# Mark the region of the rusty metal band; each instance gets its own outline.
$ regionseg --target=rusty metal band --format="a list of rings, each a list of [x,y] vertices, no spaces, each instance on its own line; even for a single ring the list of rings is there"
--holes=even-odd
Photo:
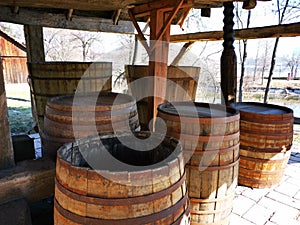
[[[190,203],[197,203],[195,204],[201,203],[199,204],[206,203],[215,203],[223,201],[228,201],[226,200],[233,199],[235,196],[235,192],[234,192],[222,197],[212,199],[208,199],[194,198],[190,198]]]
[[[185,140],[196,141],[194,140],[205,142],[212,141],[219,142],[226,141],[230,141],[235,139],[239,139],[240,135],[240,133],[238,132],[233,134],[218,136],[205,136],[189,135],[180,133],[168,132],[167,133],[168,135],[174,137],[178,139]]]
[[[186,149],[182,152],[185,153],[189,153],[195,155],[208,155],[212,154],[213,155],[218,154],[220,155],[225,154],[232,151],[238,150],[240,149],[239,147],[239,143],[231,147],[223,149],[211,150],[197,150],[197,149],[194,151],[186,150]]]
[[[240,118],[239,114],[231,116],[218,118],[210,118],[202,117],[204,118],[198,117],[187,117],[183,115],[169,114],[171,113],[159,111],[157,117],[159,117],[165,120],[168,120],[172,122],[178,122],[180,123],[183,119],[184,123],[192,124],[196,123],[203,124],[221,124],[226,125],[226,123],[235,122],[239,122],[239,118]]]
[[[271,176],[274,175],[278,175],[278,176],[284,173],[284,168],[281,168],[274,171],[268,171],[256,170],[250,169],[241,165],[240,164],[239,171],[239,180],[240,178],[240,177],[244,177],[248,179],[251,179],[256,180],[256,178],[252,178],[253,174],[254,175],[260,176],[259,180],[260,178],[261,180],[261,175]],[[250,173],[250,176],[246,176],[244,175],[249,175]]]
[[[193,221],[190,223],[193,225],[222,225],[229,224],[229,215],[228,218],[225,218],[220,221],[219,219],[218,221],[211,223],[204,223],[206,222],[202,223],[198,223]],[[242,223],[241,225],[243,225]]]
[[[280,183],[281,179],[282,180],[284,170],[282,173],[278,173],[277,176],[272,177],[272,179],[270,180],[266,180],[256,179],[249,177],[244,177],[239,175],[238,182],[243,185],[265,185],[265,187],[269,187],[276,184]]]
[[[184,174],[179,181],[178,181],[173,185],[168,188],[153,194],[145,195],[147,196],[142,196],[126,198],[113,199],[96,197],[92,197],[80,195],[73,192],[65,188],[59,181],[60,180],[55,179],[55,182],[58,189],[64,194],[72,199],[82,202],[89,203],[97,204],[101,205],[110,206],[127,205],[132,204],[137,204],[154,201],[162,198],[173,193],[176,190],[180,188],[184,184],[186,177],[185,179],[185,174]]]
[[[82,80],[90,80],[110,78],[112,77],[111,75],[107,76],[92,76],[94,77],[86,76],[87,77],[83,76],[85,74],[82,74],[82,77],[38,77],[33,75],[29,75],[28,77],[29,79],[40,80],[46,80],[44,81],[51,80],[79,80],[77,81]]]
[[[190,165],[186,165],[186,168],[189,168],[194,169],[200,171],[211,171],[222,170],[232,168],[239,164],[240,159],[239,159],[234,162],[230,164],[222,166],[209,166],[205,167],[197,166]]]
[[[188,201],[187,192],[184,197],[174,205],[168,208],[157,213],[155,213],[145,216],[133,218],[123,219],[99,219],[95,218],[85,217],[72,213],[69,211],[60,206],[60,205],[55,198],[54,201],[54,205],[58,212],[65,218],[71,221],[76,221],[76,223],[88,225],[115,225],[134,224],[132,225],[139,224],[144,224],[153,223],[153,221],[157,221],[165,218],[171,215],[172,215],[180,210],[180,208],[185,207],[188,203]],[[177,219],[174,224],[179,225],[182,218],[185,216],[186,212],[181,215],[181,217]]]
[[[204,211],[197,210],[199,211],[195,210],[191,210],[191,214],[202,215],[215,214],[224,212],[229,211],[228,216],[232,210],[233,206],[232,204],[228,204],[228,207],[218,210],[202,210]]]
[[[274,148],[262,148],[262,149],[250,147],[248,146],[240,145],[240,150],[250,151],[252,152],[269,153],[283,153],[287,152],[291,149],[292,145],[285,146],[285,149],[279,148],[281,149],[277,148],[278,149]]]
[[[253,162],[267,163],[270,164],[279,164],[283,162],[283,161],[289,157],[289,155],[285,155],[285,157],[281,159],[266,159],[256,158],[244,156],[240,155],[241,162],[243,161],[250,162],[248,161]],[[240,166],[243,167],[243,163],[240,163]]]
[[[247,130],[241,129],[240,131],[241,135],[245,135],[246,136],[250,134],[251,136],[251,134],[255,135],[271,137],[277,138],[278,137],[282,137],[282,139],[285,139],[287,137],[293,136],[293,132],[285,133],[269,133],[258,131]]]

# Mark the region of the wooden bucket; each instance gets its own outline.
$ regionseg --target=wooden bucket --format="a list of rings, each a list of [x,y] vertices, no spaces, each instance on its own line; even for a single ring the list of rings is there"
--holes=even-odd
[[[158,116],[165,121],[167,128],[167,135],[179,139],[183,147],[183,152],[185,156],[188,189],[189,193],[191,208],[191,224],[197,225],[200,224],[228,224],[231,211],[232,210],[233,200],[237,183],[239,160],[239,115],[237,111],[231,108],[226,108],[220,105],[201,103],[176,102],[172,103],[161,104],[158,108]],[[196,113],[192,113],[193,109],[196,109]]]
[[[167,87],[166,94],[166,99],[169,101],[183,101],[190,100],[194,101],[196,96],[197,84],[199,79],[200,71],[200,67],[189,67],[181,66],[183,67],[168,66],[167,78],[173,82],[178,85],[178,86],[170,85]],[[125,65],[126,74],[126,78],[128,83],[130,83],[141,78],[149,76],[149,67],[145,65]],[[142,128],[147,128],[149,121],[153,118],[148,118],[148,99],[146,98],[137,102],[139,117]],[[132,85],[130,90],[135,97],[135,93],[142,93],[147,92],[146,88],[140,85]],[[184,95],[179,89],[180,86],[184,91]]]
[[[79,224],[107,224],[121,225],[126,224],[188,224],[189,218],[189,204],[187,196],[187,191],[183,158],[181,148],[177,140],[171,138],[165,137],[162,142],[154,149],[147,151],[137,151],[126,147],[119,141],[117,136],[113,135],[101,136],[101,144],[99,144],[99,136],[81,139],[78,143],[69,143],[59,149],[57,157],[54,218],[54,225]],[[111,168],[109,163],[101,163],[96,166],[96,170],[92,169],[82,156],[82,154],[91,159],[101,159],[107,161],[105,152],[117,159],[136,168],[132,169]],[[150,133],[140,132],[134,134],[138,138],[147,138]],[[127,134],[121,136],[126,138]]]
[[[139,124],[137,110],[135,101],[131,96],[123,94],[108,92],[101,92],[100,94],[94,93],[76,95],[76,103],[73,103],[74,95],[67,95],[50,98],[47,103],[44,121],[44,129],[42,133],[42,140],[43,154],[55,160],[56,158],[56,151],[65,143],[72,142],[76,138],[83,138],[91,135],[107,133],[117,131],[115,132],[130,131],[139,131]],[[76,132],[73,131],[74,124],[76,127]],[[93,104],[93,98],[95,101]]]
[[[290,155],[290,149],[292,145],[293,137],[293,111],[288,108],[270,104],[257,103],[251,102],[246,102],[244,103],[237,103],[234,107],[240,111],[241,118],[240,123],[241,142],[240,149],[241,149],[240,156],[241,156],[239,178],[239,183],[246,186],[258,188],[266,188],[278,184],[281,180]]]
[[[75,92],[78,87],[83,92],[110,91],[112,88],[112,63],[110,62],[41,62],[39,63],[28,63],[29,77],[29,81],[32,97],[37,115],[37,119],[40,132],[43,130],[44,116],[46,103],[48,98],[56,96],[75,93]],[[78,85],[81,79],[80,88]]]

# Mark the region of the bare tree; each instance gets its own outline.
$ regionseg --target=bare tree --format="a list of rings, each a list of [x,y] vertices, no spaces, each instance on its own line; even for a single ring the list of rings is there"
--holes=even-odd
[[[278,23],[280,26],[284,22],[288,20],[290,21],[291,19],[289,18],[290,14],[294,12],[296,9],[296,12],[299,12],[298,8],[299,4],[300,3],[294,4],[298,7],[293,7],[293,3],[297,3],[294,0],[292,4],[290,1],[291,0],[287,0],[283,1],[277,0],[277,8],[276,12],[278,16]],[[276,62],[276,54],[278,46],[279,40],[280,39],[279,37],[275,39],[275,41],[272,56],[270,69],[268,79],[267,85],[265,91],[264,99],[264,103],[267,103],[270,86]],[[290,19],[285,19],[288,18]]]
[[[292,56],[288,57],[290,56],[285,56],[283,60],[285,61],[287,69],[288,67],[290,71],[290,73],[291,79],[296,78],[297,74],[298,67],[300,63],[300,53],[296,54],[295,51]]]
[[[73,39],[72,37],[71,42],[73,42],[78,43],[77,47],[82,49],[82,59],[84,62],[87,61],[88,58],[91,51],[91,49],[92,45],[96,42],[99,42],[101,39],[100,33],[87,32],[83,31],[77,31],[79,32],[74,32],[72,33]]]

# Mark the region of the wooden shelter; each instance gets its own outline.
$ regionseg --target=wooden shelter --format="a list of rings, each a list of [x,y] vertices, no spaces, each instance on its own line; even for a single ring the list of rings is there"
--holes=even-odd
[[[0,0],[0,21],[21,24],[25,25],[24,29],[26,41],[28,62],[45,62],[42,27],[48,27],[119,33],[134,33],[134,26],[137,31],[137,35],[149,54],[149,61],[150,70],[149,75],[160,78],[166,78],[167,74],[168,42],[172,41],[177,42],[186,42],[202,40],[215,40],[224,39],[224,49],[221,60],[221,86],[224,97],[224,105],[235,101],[236,83],[236,58],[233,45],[234,40],[233,19],[233,0],[168,0],[164,1],[152,0],[127,0],[123,1],[111,0],[96,0],[92,1],[72,0],[61,1],[55,0]],[[202,16],[210,16],[210,8],[224,7],[224,30],[216,33],[204,33],[170,36],[170,24],[182,24],[191,8],[202,9]],[[6,96],[3,81],[3,74],[0,75],[0,169],[6,169],[14,166],[7,114]],[[53,175],[54,166],[49,162],[48,167],[49,171],[31,172],[37,177],[43,177],[44,181],[40,189],[53,185],[53,180],[44,177]],[[153,96],[157,96],[166,90],[166,82],[158,82],[154,80],[148,87]],[[150,44],[149,46],[137,22],[150,20]],[[156,108],[164,99],[154,97],[150,98],[151,105],[149,109],[151,116],[156,115]],[[15,183],[11,181],[6,184],[7,190],[12,185],[19,186],[15,188],[21,190],[25,196],[27,192],[33,193],[31,188],[28,192],[28,187],[21,182]],[[249,9],[254,8],[257,0],[244,0],[242,8]],[[299,36],[299,24],[295,24],[285,35],[295,33],[295,26]],[[237,32],[240,38],[251,37],[252,32],[245,34],[244,30]],[[40,196],[35,196],[34,200],[48,195],[44,193]],[[280,28],[278,32],[282,32],[288,28]],[[267,37],[273,37],[270,33]],[[36,169],[41,169],[37,165]],[[0,197],[0,202],[4,199]],[[11,198],[16,197],[12,194]],[[48,194],[51,195],[51,189]]]

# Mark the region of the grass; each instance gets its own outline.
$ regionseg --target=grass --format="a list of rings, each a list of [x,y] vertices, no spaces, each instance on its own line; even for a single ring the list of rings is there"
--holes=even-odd
[[[10,125],[11,133],[14,134],[26,133],[32,129],[33,121],[31,110],[31,107],[8,107],[8,111],[9,121]]]

